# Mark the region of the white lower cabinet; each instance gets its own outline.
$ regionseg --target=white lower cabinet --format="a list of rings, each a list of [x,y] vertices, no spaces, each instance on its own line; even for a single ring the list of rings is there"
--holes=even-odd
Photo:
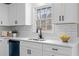
[[[66,47],[62,46],[52,45],[43,44],[43,52],[46,51],[50,51],[51,53],[55,53],[54,52],[58,54],[71,55],[72,51],[71,50],[73,49]]]
[[[0,43],[0,56],[9,56],[9,49],[8,45],[7,40],[1,40]]]
[[[20,43],[20,55],[23,56],[42,56],[42,44],[30,42],[26,42],[22,41]]]
[[[0,56],[4,55],[3,54],[3,49],[2,46],[3,48],[2,43],[2,39],[0,42]]]
[[[70,46],[63,46],[59,45],[47,44],[43,44],[43,56],[77,56],[78,54],[78,46],[68,47]]]
[[[20,55],[23,56],[78,56],[78,46],[77,45],[73,46],[67,46],[61,45],[49,44],[39,43],[33,42],[21,41],[20,44]]]
[[[32,47],[30,48],[30,47],[22,47],[22,49],[21,49],[22,51],[21,51],[21,56],[41,56],[42,55],[42,50],[41,49],[33,48]],[[22,49],[23,49],[23,50]]]

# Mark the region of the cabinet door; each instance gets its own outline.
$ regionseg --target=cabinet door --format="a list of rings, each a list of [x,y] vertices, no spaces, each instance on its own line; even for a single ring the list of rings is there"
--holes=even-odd
[[[53,13],[54,11],[54,18],[53,23],[62,23],[62,19],[61,16],[64,15],[64,4],[62,3],[57,3],[53,4],[54,6],[53,5],[54,9]]]
[[[0,56],[3,56],[3,48],[2,41],[0,41]]]
[[[5,56],[9,56],[9,45],[8,40],[4,39],[2,44],[3,46],[3,55]]]
[[[58,4],[54,4],[54,18],[53,23],[78,23],[78,4],[72,3],[63,3],[65,4],[61,3],[56,3]]]
[[[11,4],[9,7],[9,16],[10,24],[13,25],[31,25],[31,20],[32,16],[31,18],[32,13],[31,15],[32,11],[31,4],[30,3],[24,4],[26,3],[13,3],[15,4]]]
[[[9,7],[9,21],[10,25],[16,25],[17,23],[17,6],[14,2],[14,4],[11,4]]]
[[[0,43],[0,56],[9,56],[9,50],[8,47],[9,49],[8,44],[7,40],[3,41],[5,40],[1,40]]]
[[[42,54],[42,44],[30,42],[26,42],[22,41],[20,43],[20,55],[23,56],[41,56]]]
[[[25,25],[25,10],[26,12],[25,7],[25,3],[17,3],[17,21],[18,23],[16,24],[21,25]]]
[[[31,18],[32,12],[32,7],[31,3],[25,3],[27,4],[23,3],[18,3],[17,6],[17,15],[18,25],[31,25],[31,21],[32,17]]]
[[[42,49],[33,48],[31,47],[21,46],[20,49],[20,55],[23,56],[42,56]]]
[[[42,56],[42,51],[43,50],[39,49],[27,48],[26,51],[26,55],[29,56],[27,55],[32,56]]]
[[[8,6],[4,4],[0,4],[0,25],[3,26],[7,26],[9,24],[8,21]]]
[[[62,22],[67,23],[77,23],[78,21],[77,22],[78,18],[78,4],[74,3],[66,3],[65,6],[64,19],[64,21]]]

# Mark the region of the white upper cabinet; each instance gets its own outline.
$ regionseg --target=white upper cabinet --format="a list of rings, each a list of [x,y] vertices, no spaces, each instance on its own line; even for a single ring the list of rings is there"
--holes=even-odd
[[[9,25],[8,20],[8,6],[4,4],[0,3],[0,26],[5,26]]]
[[[79,23],[79,8],[78,10],[79,7],[78,6],[79,4],[75,3],[66,3],[65,6],[65,11],[63,17],[64,15],[64,19],[63,22],[68,23]]]
[[[33,12],[32,4],[30,3],[26,3],[25,6],[25,25],[31,25],[32,17],[32,13],[33,15],[32,11]]]
[[[31,18],[32,12],[32,5],[29,3],[24,4],[26,3],[18,3],[17,6],[17,15],[18,25],[31,25],[31,21],[32,17]]]
[[[21,25],[25,25],[25,4],[23,3],[18,3],[17,6],[17,16],[16,14],[17,18],[17,22],[19,23],[16,24]]]
[[[54,14],[54,18],[53,23],[78,23],[78,4],[72,3],[63,3],[59,4],[61,3],[55,3],[57,4],[53,4],[54,8],[54,12],[53,10]]]
[[[79,23],[79,19],[78,21],[79,17],[78,18],[79,13],[78,15],[79,7],[78,6],[79,4],[75,3],[55,3],[43,5],[39,6],[39,4],[25,3],[27,4],[23,3],[13,3],[8,5],[0,3],[0,26],[9,26],[24,25],[32,25],[32,22],[34,26],[37,26],[39,27],[39,25],[43,28],[44,32],[46,30],[47,31],[48,29],[48,31],[52,29],[52,23]],[[37,10],[36,12],[33,12],[34,8],[33,10],[33,6],[35,8],[37,8]],[[37,11],[38,11],[38,12],[39,15],[36,16],[34,15]],[[41,21],[36,19],[36,18],[40,19],[38,18],[41,17],[41,20]],[[40,15],[40,13],[39,12],[41,12],[41,14],[41,16],[38,16]],[[37,24],[35,25],[35,24],[37,20]],[[41,11],[39,11],[40,9]],[[35,4],[35,7],[34,6]],[[40,22],[42,23],[39,23]]]
[[[9,7],[8,11],[9,10],[8,14],[9,12],[8,18],[9,16],[9,25],[15,25],[16,23],[15,22],[17,19],[17,4],[14,3],[14,4],[9,5],[8,9]]]
[[[32,13],[31,15],[32,11],[32,5],[30,3],[24,4],[26,3],[13,3],[15,4],[11,4],[9,7],[9,15],[10,25],[14,26],[12,25],[16,26],[14,25],[31,25],[31,20],[32,16],[31,18]]]
[[[54,3],[56,4],[52,4],[53,8],[52,14],[53,12],[54,16],[53,14],[53,21],[52,19],[53,23],[58,23],[62,22],[61,17],[63,14],[64,16],[64,4],[58,3]]]

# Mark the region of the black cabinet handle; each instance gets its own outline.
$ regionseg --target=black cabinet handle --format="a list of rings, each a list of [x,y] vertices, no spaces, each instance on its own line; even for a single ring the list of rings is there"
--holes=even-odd
[[[57,51],[58,51],[58,49],[52,48],[52,50]]]
[[[2,20],[1,23],[2,24],[3,24]]]
[[[59,16],[59,21],[61,21],[61,16]]]
[[[31,50],[29,49],[27,49],[27,54],[31,54]]]
[[[15,20],[15,24],[18,24],[17,20]]]
[[[64,16],[62,16],[62,21],[64,21]]]

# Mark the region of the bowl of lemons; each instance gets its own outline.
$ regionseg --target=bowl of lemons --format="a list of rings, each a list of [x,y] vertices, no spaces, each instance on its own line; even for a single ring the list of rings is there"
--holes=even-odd
[[[61,34],[60,38],[62,41],[63,42],[68,42],[71,37],[68,35],[64,35],[66,34],[62,35]]]

